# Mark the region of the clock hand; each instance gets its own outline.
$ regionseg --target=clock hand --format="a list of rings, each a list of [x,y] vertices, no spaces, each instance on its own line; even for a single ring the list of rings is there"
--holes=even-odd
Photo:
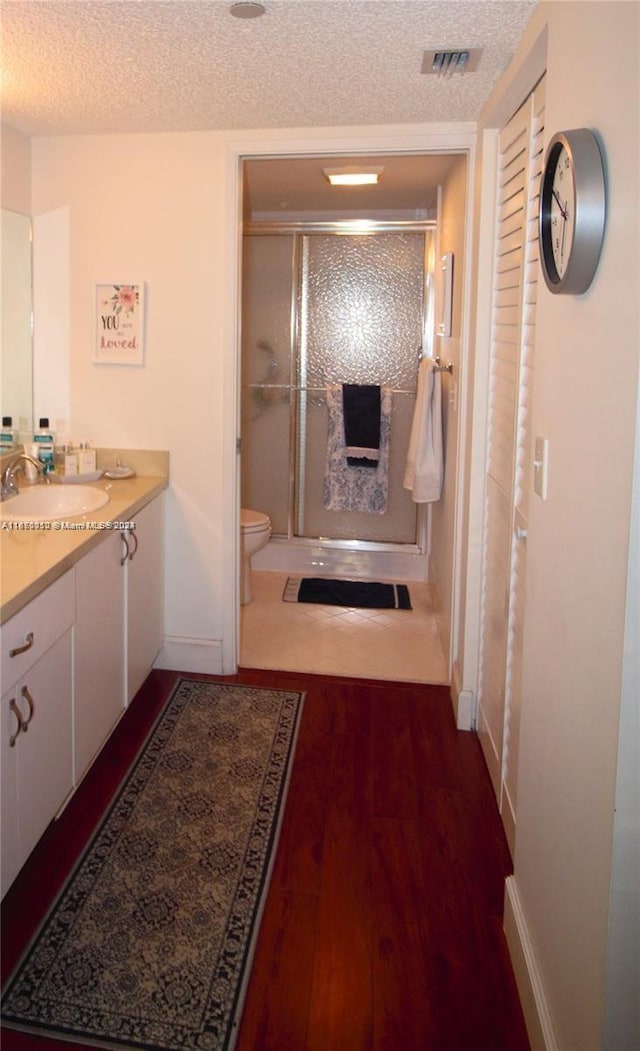
[[[568,214],[565,207],[564,207],[557,191],[553,188],[552,194],[556,200],[561,214],[564,221],[566,221],[568,217]]]

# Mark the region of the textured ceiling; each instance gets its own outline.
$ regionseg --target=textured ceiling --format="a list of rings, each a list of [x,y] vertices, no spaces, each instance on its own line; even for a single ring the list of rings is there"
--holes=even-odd
[[[253,21],[230,17],[228,0],[1,0],[2,34],[2,120],[27,135],[386,124],[474,120],[498,76],[507,65],[536,4],[531,0],[264,0],[266,15]],[[434,48],[484,48],[477,72],[451,78],[421,74],[422,51]]]

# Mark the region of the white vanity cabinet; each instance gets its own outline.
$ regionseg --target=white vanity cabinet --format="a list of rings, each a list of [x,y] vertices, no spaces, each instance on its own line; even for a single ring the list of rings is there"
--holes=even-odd
[[[163,500],[159,496],[133,517],[134,529],[110,534],[76,565],[76,611],[74,677],[74,732],[75,780],[77,784],[149,672],[162,646],[164,637],[163,592]]]
[[[43,832],[85,773],[151,669],[164,641],[164,576],[163,499],[160,494],[133,517],[135,529],[105,530],[99,541],[67,571],[2,626],[1,807],[1,892],[5,893]]]
[[[3,895],[30,852],[72,789],[73,777],[72,744],[72,626],[74,618],[74,572],[70,570],[2,626],[1,813],[2,831],[1,886]]]
[[[126,565],[126,697],[127,703],[133,698],[147,676],[163,644],[164,638],[164,528],[163,499],[161,495],[143,508],[134,518],[135,529],[125,535],[130,549]]]

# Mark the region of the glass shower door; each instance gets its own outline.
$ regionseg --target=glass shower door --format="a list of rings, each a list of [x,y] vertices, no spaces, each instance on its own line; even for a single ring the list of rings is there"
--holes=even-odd
[[[274,536],[416,544],[417,508],[402,482],[414,406],[420,351],[431,347],[431,263],[425,267],[425,255],[431,259],[434,230],[381,232],[364,235],[337,233],[270,233],[245,235],[243,257],[242,362],[242,504],[268,513]],[[387,510],[384,514],[324,510],[323,489],[328,431],[327,383],[377,384],[392,388],[392,401]]]
[[[243,257],[242,375],[241,433],[242,437],[241,478],[242,505],[269,514],[274,535],[288,536],[290,524],[289,509],[293,502],[291,391],[292,385],[292,310],[294,287],[294,235],[244,236]]]
[[[414,544],[416,540],[416,506],[402,482],[416,392],[417,372],[424,333],[425,233],[389,232],[370,235],[309,234],[303,237],[299,310],[300,318],[297,389],[296,534],[301,536]],[[323,493],[328,417],[324,391],[328,383],[375,384],[392,388],[392,405],[388,479],[388,504],[386,513],[324,510]]]

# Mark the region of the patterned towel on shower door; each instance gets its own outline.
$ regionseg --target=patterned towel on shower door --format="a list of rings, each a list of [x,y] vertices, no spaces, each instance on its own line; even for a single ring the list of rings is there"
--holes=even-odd
[[[344,423],[342,391],[342,384],[328,384],[326,391],[328,414],[328,433],[323,494],[323,505],[325,509],[339,511],[359,511],[382,514],[387,510],[389,450],[392,397],[392,390],[388,387],[381,387],[381,412],[379,458],[377,468],[350,466],[347,462]]]

